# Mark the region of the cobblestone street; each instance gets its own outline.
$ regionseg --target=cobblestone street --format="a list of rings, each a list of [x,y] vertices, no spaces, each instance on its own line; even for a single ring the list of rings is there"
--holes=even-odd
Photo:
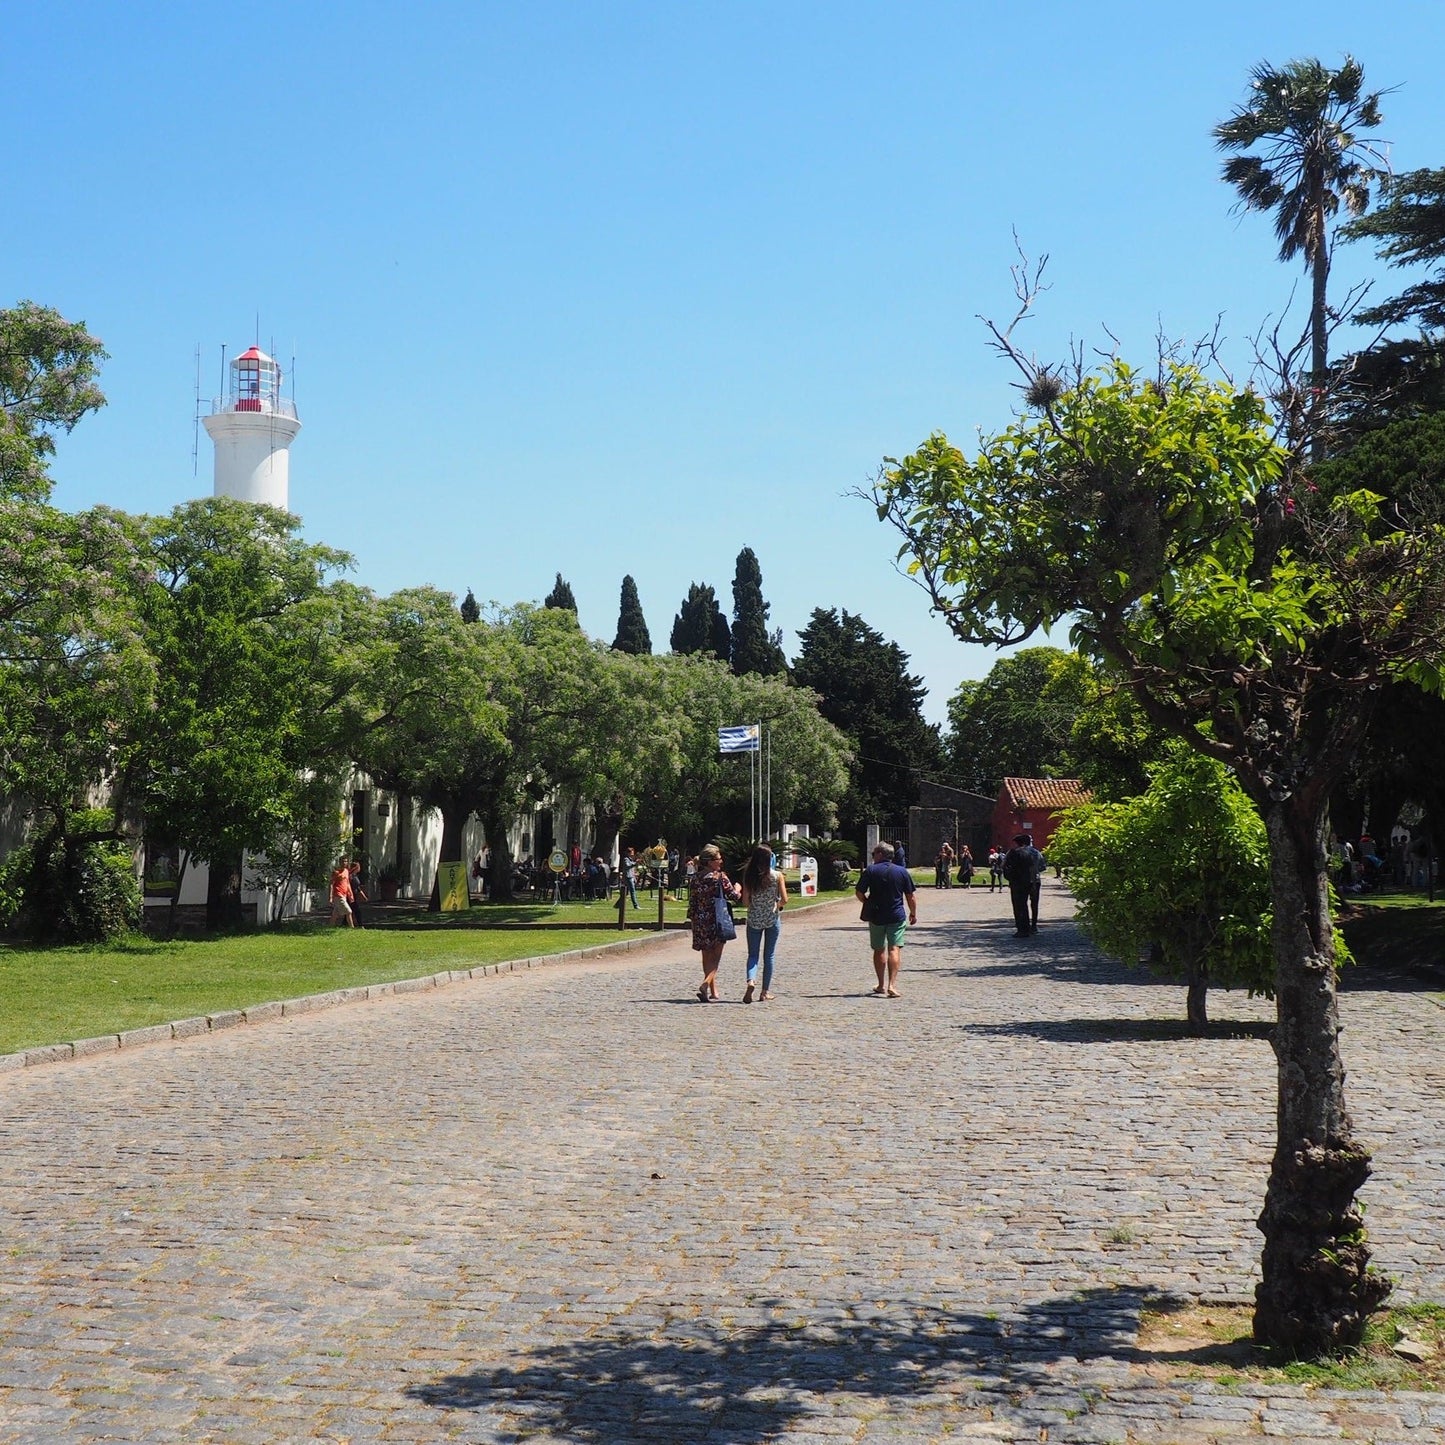
[[[1070,922],[1068,895],[1049,878],[1037,937],[1013,940],[1006,893],[922,890],[896,1002],[875,998],[865,933],[850,902],[786,918],[774,1002],[741,1006],[743,944],[727,947],[718,1006],[694,1001],[699,971],[684,936],[624,957],[487,978],[155,1046],[0,1073],[0,1442],[584,1442],[1136,1442],[1445,1440],[1445,1396],[1352,1394],[1152,1379],[1135,1350],[1140,1307],[1155,1294],[1244,1301],[1252,1294],[1274,1110],[1268,1002],[1214,993],[1211,1014],[1240,1022],[1230,1037],[1186,1038],[1183,992],[1099,959]],[[1386,978],[1342,996],[1351,1108],[1377,1170],[1365,1193],[1378,1265],[1399,1279],[1401,1299],[1445,1300],[1445,1009],[1417,986]]]

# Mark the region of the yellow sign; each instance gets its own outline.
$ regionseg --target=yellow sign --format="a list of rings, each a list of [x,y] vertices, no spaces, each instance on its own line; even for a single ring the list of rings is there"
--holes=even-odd
[[[463,862],[441,862],[439,866],[438,877],[440,900],[440,911],[445,912],[466,911],[470,905],[467,868]]]

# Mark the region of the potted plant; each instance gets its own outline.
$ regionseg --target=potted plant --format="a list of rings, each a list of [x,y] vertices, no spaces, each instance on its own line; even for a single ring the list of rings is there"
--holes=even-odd
[[[388,864],[383,866],[377,878],[378,893],[381,902],[393,902],[397,899],[402,880],[398,869],[395,864]]]

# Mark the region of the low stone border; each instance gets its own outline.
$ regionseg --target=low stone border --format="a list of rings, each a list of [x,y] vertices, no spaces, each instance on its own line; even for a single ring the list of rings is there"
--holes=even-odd
[[[258,1024],[344,1005],[386,997],[420,992],[501,973],[526,970],[641,949],[677,939],[678,933],[671,930],[587,947],[390,982],[345,988],[289,1000],[266,1002],[238,1010],[230,1010],[117,1033],[38,1047],[0,1056],[0,1073],[38,1065],[55,1063],[164,1042],[192,1038],[243,1025]]]

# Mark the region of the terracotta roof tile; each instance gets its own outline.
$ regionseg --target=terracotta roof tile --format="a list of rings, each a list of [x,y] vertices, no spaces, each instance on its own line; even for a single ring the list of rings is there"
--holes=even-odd
[[[1066,809],[1090,800],[1091,795],[1079,779],[1046,779],[1007,777],[1003,780],[1002,791],[1005,798],[1013,801],[1016,807],[1050,810]]]

